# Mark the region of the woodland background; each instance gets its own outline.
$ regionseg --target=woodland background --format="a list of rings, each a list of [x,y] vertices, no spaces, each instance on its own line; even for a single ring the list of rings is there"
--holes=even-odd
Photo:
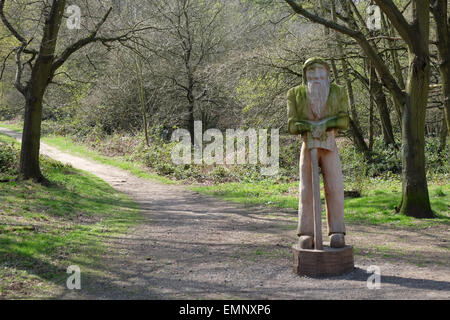
[[[377,74],[373,64],[355,40],[296,15],[284,1],[248,0],[85,1],[70,1],[81,8],[81,29],[69,29],[66,24],[71,15],[66,13],[61,24],[56,51],[90,34],[111,6],[111,12],[97,33],[102,37],[113,37],[128,30],[127,36],[114,41],[97,41],[74,52],[57,71],[49,83],[43,99],[41,136],[63,136],[93,148],[103,154],[145,164],[149,170],[172,179],[207,184],[269,180],[277,183],[298,181],[299,139],[287,134],[286,91],[302,82],[302,63],[311,56],[323,56],[332,66],[331,81],[344,86],[349,94],[351,127],[338,138],[347,190],[361,195],[371,183],[371,179],[392,180],[401,179],[402,163],[402,111]],[[171,133],[177,128],[193,129],[193,120],[202,120],[203,129],[256,128],[280,128],[280,175],[269,178],[260,175],[258,166],[189,165],[177,166],[170,161]],[[303,7],[325,18],[360,30],[377,51],[403,91],[407,84],[409,60],[407,45],[383,11],[379,30],[369,30],[365,24],[373,13],[369,8],[371,1],[302,1]],[[447,141],[448,131],[445,118],[439,55],[437,49],[437,25],[430,16],[430,81],[424,131],[425,160],[428,183],[448,180],[449,167]],[[0,55],[2,63],[0,89],[0,119],[22,124],[26,100],[14,86],[17,72],[15,57],[18,41],[4,25],[0,23]],[[21,35],[30,40],[30,46],[39,42],[41,25],[50,1],[6,1],[5,14]],[[405,17],[413,15],[413,2],[394,1]],[[23,76],[31,74],[22,56]]]

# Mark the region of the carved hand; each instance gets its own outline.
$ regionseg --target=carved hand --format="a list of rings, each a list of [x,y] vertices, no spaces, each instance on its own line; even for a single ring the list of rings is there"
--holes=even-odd
[[[341,116],[327,118],[321,121],[325,121],[327,129],[333,128],[334,129],[339,129],[343,130],[347,129],[347,128],[349,124],[349,117],[347,115]]]
[[[326,130],[334,128],[344,130],[348,127],[349,121],[348,116],[339,116],[335,117],[326,118],[318,121],[301,120],[295,123],[299,132],[302,133],[307,132],[311,132],[314,137],[320,137]]]
[[[299,121],[295,123],[295,124],[300,134],[304,133],[305,132],[310,132],[312,129],[312,121],[302,120]]]
[[[326,122],[321,120],[322,121],[314,121],[302,120],[295,123],[299,132],[302,133],[307,132],[311,132],[314,137],[319,138],[327,129]]]

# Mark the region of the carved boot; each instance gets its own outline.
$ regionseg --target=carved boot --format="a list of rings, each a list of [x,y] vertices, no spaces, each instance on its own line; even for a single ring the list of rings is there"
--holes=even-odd
[[[314,242],[312,236],[302,235],[304,236],[300,236],[298,244],[301,249],[313,249]]]
[[[335,233],[330,236],[330,247],[335,248],[341,248],[345,246],[345,241],[344,234],[340,233]]]

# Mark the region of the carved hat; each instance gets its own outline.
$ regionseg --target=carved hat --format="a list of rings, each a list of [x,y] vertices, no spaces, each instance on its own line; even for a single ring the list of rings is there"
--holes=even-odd
[[[330,69],[329,65],[323,58],[319,57],[313,57],[306,60],[303,66],[303,82],[306,86],[307,82],[306,75],[306,69],[311,65],[317,63],[322,65],[325,66],[328,71],[328,74],[330,74]]]

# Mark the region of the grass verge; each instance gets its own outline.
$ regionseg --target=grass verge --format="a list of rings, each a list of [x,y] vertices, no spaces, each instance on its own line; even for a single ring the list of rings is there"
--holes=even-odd
[[[87,146],[75,143],[72,139],[62,136],[46,136],[41,139],[44,143],[57,148],[62,151],[78,156],[94,160],[104,164],[113,166],[129,172],[138,177],[151,180],[156,180],[166,184],[177,184],[178,182],[151,172],[145,169],[145,164],[135,161],[127,161],[126,159],[118,157],[109,157],[101,154],[95,150],[88,148]],[[0,122],[0,126],[15,131],[21,132],[22,128],[20,125],[13,123]]]
[[[119,157],[110,157],[102,155],[96,151],[89,148],[83,145],[77,144],[69,138],[61,136],[49,136],[42,139],[44,142],[61,150],[78,156],[88,158],[104,164],[113,166],[129,172],[138,177],[151,180],[156,180],[168,184],[175,184],[178,182],[154,173],[152,173],[144,169],[144,164],[136,161],[131,162]]]
[[[108,239],[125,234],[130,227],[138,223],[143,219],[138,210],[138,205],[127,196],[116,191],[104,182],[92,175],[44,157],[41,160],[42,171],[52,184],[49,188],[29,181],[18,182],[0,172],[0,178],[6,182],[0,183],[0,298],[13,299],[57,298],[67,292],[66,281],[69,275],[65,272],[70,265],[78,265],[84,276],[100,277],[104,271],[102,264],[102,256],[108,248]],[[15,142],[10,138],[0,134],[0,148]]]
[[[345,200],[345,222],[374,225],[396,225],[405,227],[426,228],[433,225],[444,224],[450,225],[450,216],[449,212],[450,196],[450,184],[438,185],[429,184],[430,201],[437,218],[431,219],[417,219],[395,213],[395,206],[397,206],[401,198],[400,186],[379,184],[372,182],[371,188],[367,191],[365,195],[359,198],[349,198]],[[284,183],[278,184],[268,181],[263,182],[241,183],[228,183],[209,186],[191,186],[189,188],[195,191],[217,197],[226,200],[245,204],[256,205],[263,205],[281,208],[298,209],[298,183]],[[322,205],[325,206],[322,189]],[[297,219],[294,215],[292,219]]]

